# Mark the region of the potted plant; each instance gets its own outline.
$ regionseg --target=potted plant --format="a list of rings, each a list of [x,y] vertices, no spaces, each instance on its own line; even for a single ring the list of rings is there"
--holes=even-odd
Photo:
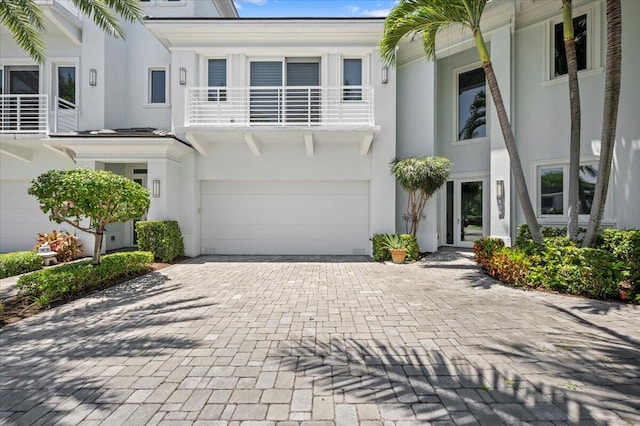
[[[393,263],[400,264],[404,263],[405,258],[407,253],[407,243],[400,235],[394,234],[385,234],[384,237],[382,247],[388,249],[391,255]]]

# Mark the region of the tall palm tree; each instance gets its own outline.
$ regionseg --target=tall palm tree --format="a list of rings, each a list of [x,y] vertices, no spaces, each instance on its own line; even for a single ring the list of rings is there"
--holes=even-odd
[[[607,0],[606,5],[607,29],[607,47],[603,117],[603,122],[598,173],[590,214],[588,227],[582,247],[593,247],[602,219],[607,195],[612,163],[616,132],[621,81],[622,55],[622,31],[621,0]]]
[[[579,194],[580,149],[581,137],[581,115],[580,96],[578,78],[578,68],[572,11],[572,0],[562,0],[563,8],[563,30],[567,67],[570,101],[570,128],[569,171],[568,206],[568,213],[567,236],[574,241],[577,239],[578,229]]]
[[[6,28],[13,36],[18,45],[23,49],[38,63],[44,63],[46,51],[42,35],[46,30],[40,5],[34,0],[0,0],[0,24]],[[118,18],[113,11],[129,22],[142,21],[142,11],[137,0],[70,0],[83,14],[91,17],[96,24],[107,33],[115,37],[124,37],[124,29]]]
[[[538,222],[529,195],[516,143],[489,55],[480,27],[480,22],[487,0],[401,0],[399,4],[391,11],[385,21],[383,38],[379,46],[381,58],[385,63],[393,65],[395,60],[395,48],[403,37],[409,34],[421,33],[426,56],[431,59],[435,59],[436,41],[436,36],[439,30],[454,24],[458,24],[468,28],[472,31],[473,36],[496,110],[508,153],[510,157],[510,162],[517,194],[522,207],[525,218],[535,242],[542,243],[542,238]]]

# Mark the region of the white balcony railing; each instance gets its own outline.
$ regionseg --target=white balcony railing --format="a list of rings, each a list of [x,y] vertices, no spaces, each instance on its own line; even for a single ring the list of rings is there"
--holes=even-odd
[[[282,86],[254,87],[196,87],[186,89],[185,116],[185,127],[280,126],[373,126],[375,122],[374,115],[374,99],[372,87],[353,86],[335,87],[312,87]]]
[[[0,134],[21,133],[46,133],[49,131],[48,124],[48,95],[40,94],[42,95],[0,95]]]
[[[77,105],[62,98],[55,96],[54,107],[53,133],[68,132],[77,131],[79,127],[79,113]]]

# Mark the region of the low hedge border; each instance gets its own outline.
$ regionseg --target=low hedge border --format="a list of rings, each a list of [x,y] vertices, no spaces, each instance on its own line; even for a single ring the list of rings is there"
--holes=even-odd
[[[150,271],[153,261],[153,253],[139,251],[118,253],[103,256],[100,264],[92,267],[91,260],[77,262],[37,271],[19,278],[17,283],[18,295],[24,297],[31,298],[42,307],[46,307],[56,302],[67,300],[83,292],[104,287],[115,280],[136,276]]]
[[[183,237],[178,222],[166,220],[162,221],[158,220],[156,221],[140,221],[136,222],[136,230],[138,237],[138,245],[141,250],[153,253],[155,259],[165,262],[170,262],[179,257],[183,257],[185,253],[184,248]]]
[[[31,251],[22,251],[20,252],[15,252],[0,254],[0,279],[22,274],[42,269],[42,257],[36,253]]]
[[[640,304],[640,230],[628,230],[606,229],[600,233],[596,249],[581,248],[564,236],[567,228],[543,228],[544,244],[534,244],[524,224],[518,231],[517,244],[514,248],[506,248],[501,240],[493,238],[483,238],[474,244],[475,259],[487,274],[507,284],[537,288],[600,299],[631,301]]]
[[[369,239],[372,241],[373,249],[373,259],[379,262],[391,260],[391,255],[388,249],[384,248],[384,236],[389,234],[375,234]],[[415,237],[409,234],[400,234],[400,237],[406,242],[407,250],[406,260],[411,261],[417,261],[420,257],[419,246]]]

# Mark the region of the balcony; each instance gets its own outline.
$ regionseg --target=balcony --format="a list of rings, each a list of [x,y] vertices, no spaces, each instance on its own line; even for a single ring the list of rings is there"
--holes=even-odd
[[[76,105],[56,96],[50,112],[48,95],[44,94],[31,95],[21,94],[12,94],[10,95],[0,95],[0,134],[42,134],[77,131],[79,126],[79,111]],[[48,117],[52,113],[52,120]]]
[[[186,89],[185,116],[185,127],[196,128],[301,127],[359,128],[375,126],[374,111],[374,92],[372,87],[354,86],[332,87],[268,86],[262,87],[195,87]]]

